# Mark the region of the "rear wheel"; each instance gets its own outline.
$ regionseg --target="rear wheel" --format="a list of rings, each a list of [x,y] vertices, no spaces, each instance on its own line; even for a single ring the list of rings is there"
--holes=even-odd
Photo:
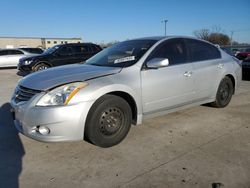
[[[121,142],[125,138],[129,131],[131,126],[132,120],[132,114],[131,109],[128,103],[122,98],[117,96],[111,95],[105,95],[96,101],[89,112],[86,123],[85,130],[85,138],[95,145],[102,147],[110,147],[115,145]]]
[[[40,63],[36,65],[33,70],[36,72],[37,71],[39,71],[44,70],[49,68],[50,66],[44,63]]]
[[[230,78],[226,76],[220,83],[219,87],[218,88],[216,96],[216,100],[212,103],[211,102],[212,106],[219,108],[222,108],[227,106],[231,100],[234,90],[233,84]]]

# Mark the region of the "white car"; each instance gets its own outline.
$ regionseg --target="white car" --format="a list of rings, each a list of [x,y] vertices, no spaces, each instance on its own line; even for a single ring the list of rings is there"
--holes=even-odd
[[[33,55],[36,55],[32,53],[29,53],[29,52],[19,49],[3,49],[1,50],[0,51],[0,67],[17,67],[18,63],[19,63],[19,59],[21,59],[21,58]]]

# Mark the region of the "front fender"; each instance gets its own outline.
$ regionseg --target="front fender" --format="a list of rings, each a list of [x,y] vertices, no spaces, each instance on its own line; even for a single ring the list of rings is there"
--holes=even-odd
[[[89,102],[91,101],[93,105],[95,101],[106,94],[114,92],[122,92],[126,93],[132,97],[133,98],[136,105],[138,118],[137,119],[138,124],[142,123],[141,122],[142,116],[142,107],[140,98],[140,94],[138,93],[133,89],[127,85],[123,84],[116,84],[111,81],[111,80],[103,78],[99,78],[99,80],[96,79],[87,81],[89,85],[81,90],[71,99],[70,104],[82,102]]]

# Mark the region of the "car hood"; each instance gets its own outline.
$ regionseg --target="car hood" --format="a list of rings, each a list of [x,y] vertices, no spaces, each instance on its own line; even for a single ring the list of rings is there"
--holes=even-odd
[[[34,73],[31,74],[22,79],[19,83],[21,86],[32,89],[37,90],[45,91],[58,86],[68,83],[87,80],[103,76],[119,73],[122,69],[118,67],[106,67],[87,65],[76,64],[74,65],[68,65],[49,69]]]

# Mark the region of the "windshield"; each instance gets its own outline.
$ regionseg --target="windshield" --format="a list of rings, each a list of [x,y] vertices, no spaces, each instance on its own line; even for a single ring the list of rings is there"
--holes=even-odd
[[[51,54],[55,52],[60,46],[61,45],[55,45],[57,46],[53,46],[52,48],[49,48],[45,51],[43,52],[46,54]]]
[[[99,53],[85,62],[87,64],[99,66],[120,67],[127,67],[132,65],[136,63],[146,52],[151,46],[157,42],[156,40],[130,40],[132,41],[127,41],[116,44],[111,47],[104,50]]]

